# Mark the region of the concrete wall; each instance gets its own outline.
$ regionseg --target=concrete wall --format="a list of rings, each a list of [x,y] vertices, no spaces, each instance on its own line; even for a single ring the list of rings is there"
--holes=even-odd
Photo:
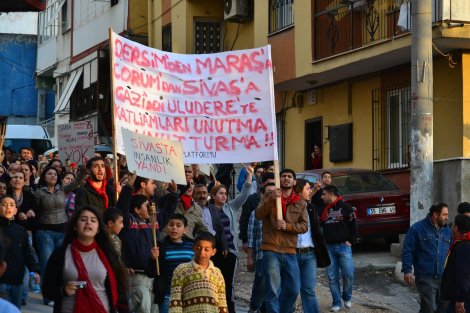
[[[463,129],[462,140],[463,150],[462,157],[470,157],[470,87],[470,52],[464,52],[461,57],[462,69],[462,79],[459,83],[460,87],[462,90],[462,125]]]
[[[195,20],[203,20],[219,22],[224,22],[224,2],[217,0],[193,1],[186,1],[172,0],[170,5],[170,0],[158,1],[153,1],[149,0],[149,46],[160,49],[162,45],[162,37],[161,33],[162,27],[171,24],[172,30],[172,52],[179,53],[190,54],[194,53],[194,24]],[[223,51],[246,49],[266,44],[266,34],[264,37],[264,42],[260,39],[256,40],[261,44],[255,45],[255,26],[254,22],[249,22],[240,24],[236,23],[225,22],[223,25],[221,33]],[[256,24],[258,29],[262,28],[260,24]]]
[[[7,34],[13,34],[36,35],[37,33],[38,13],[34,12],[10,12],[8,13],[0,13],[0,33]]]
[[[462,114],[465,109],[462,105],[462,94],[463,90],[462,77],[462,68],[463,64],[458,64],[453,68],[449,67],[448,60],[442,57],[438,57],[433,60],[434,72],[434,92],[433,111],[434,121],[433,142],[434,150],[433,154],[435,160],[460,157],[464,156],[463,153],[463,118]],[[453,53],[457,58],[458,52]],[[468,153],[466,157],[470,156]]]
[[[292,92],[287,97],[287,105],[288,109],[285,114],[286,141],[285,158],[285,166],[298,171],[304,170],[304,163],[305,121],[313,118],[322,117],[323,127],[338,125],[346,123],[353,123],[353,160],[349,162],[333,163],[329,161],[329,155],[330,143],[328,139],[323,140],[323,168],[340,167],[372,168],[372,113],[371,90],[380,87],[380,74],[366,78],[340,82],[336,84],[317,89],[317,103],[309,106],[304,96],[304,105],[299,108],[292,106]]]
[[[121,1],[113,7],[109,8],[109,2],[100,2],[96,1],[90,2],[78,1],[74,1],[74,9],[73,42],[72,55],[76,56],[99,44],[109,39],[109,28],[111,27],[115,33],[120,33],[127,29],[128,15],[128,1]]]
[[[457,205],[461,202],[465,201],[470,202],[470,195],[468,192],[467,187],[470,183],[470,159],[466,158],[458,158],[454,159],[451,159],[434,162],[433,193],[433,202],[445,202],[449,207],[450,214],[449,218],[451,221],[455,217]]]
[[[0,97],[1,101],[0,108],[0,116],[4,116],[33,117],[37,116],[37,109],[38,93],[35,87],[35,81],[34,76],[36,65],[36,45],[37,37],[33,35],[22,35],[0,34]]]
[[[131,30],[134,34],[144,36],[148,34],[148,5],[147,0],[129,0],[129,22],[128,29]]]

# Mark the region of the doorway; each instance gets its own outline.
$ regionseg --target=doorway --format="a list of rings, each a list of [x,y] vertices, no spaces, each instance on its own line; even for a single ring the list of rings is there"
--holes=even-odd
[[[310,119],[305,121],[305,133],[304,166],[305,170],[313,169],[311,154],[314,150],[314,145],[318,145],[323,152],[322,137],[322,117],[315,117],[317,118]]]

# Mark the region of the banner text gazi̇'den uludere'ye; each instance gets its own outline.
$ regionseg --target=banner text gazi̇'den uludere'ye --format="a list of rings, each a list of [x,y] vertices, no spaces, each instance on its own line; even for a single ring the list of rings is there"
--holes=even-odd
[[[270,46],[253,49],[201,55],[183,55],[156,50],[131,41],[112,33],[112,62],[115,124],[118,152],[123,153],[121,127],[147,136],[180,141],[183,147],[184,159],[186,163],[230,163],[256,161],[277,160],[276,130],[274,109],[272,67]]]

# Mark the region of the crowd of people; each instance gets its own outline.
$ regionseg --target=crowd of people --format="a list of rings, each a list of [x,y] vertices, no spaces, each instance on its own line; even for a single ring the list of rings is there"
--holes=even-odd
[[[243,167],[237,185],[239,193],[232,197],[228,195],[232,165],[222,164],[215,175],[204,175],[195,164],[185,166],[186,185],[178,185],[174,182],[161,182],[128,172],[124,155],[120,157],[117,165],[119,181],[115,181],[110,159],[96,155],[77,166],[68,162],[64,165],[57,156],[35,158],[31,148],[22,148],[18,154],[0,153],[0,275],[0,297],[10,301],[17,309],[7,307],[5,300],[0,299],[1,312],[14,312],[27,302],[29,280],[34,277],[33,283],[41,282],[43,303],[54,307],[54,312],[195,312],[235,312],[235,278],[240,253],[247,253],[247,269],[255,274],[249,312],[293,312],[295,302],[300,294],[304,312],[320,312],[315,292],[318,268],[326,268],[332,300],[331,312],[352,308],[354,265],[351,246],[357,241],[357,222],[354,208],[344,202],[332,180],[331,173],[325,171],[315,184],[296,178],[295,170],[287,169],[280,170],[280,188],[275,187],[274,166],[272,162],[256,163]],[[457,217],[453,226],[453,241],[447,225],[447,205],[439,204],[432,207],[427,219],[412,226],[406,238],[403,256],[403,271],[407,282],[412,283],[411,264],[421,296],[422,312],[434,312],[441,309],[440,298],[457,312],[469,312],[469,266],[462,266],[470,254],[470,246],[466,245],[470,238],[470,217],[462,214]]]

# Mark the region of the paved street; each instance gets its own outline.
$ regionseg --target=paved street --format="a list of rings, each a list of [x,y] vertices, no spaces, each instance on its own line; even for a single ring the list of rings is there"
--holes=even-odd
[[[390,313],[394,312],[405,313],[416,313],[419,309],[417,298],[417,291],[401,285],[394,277],[394,267],[398,259],[390,255],[386,245],[381,240],[365,241],[358,245],[354,246],[353,253],[355,261],[356,273],[353,297],[354,313],[371,313],[375,312]],[[244,253],[240,253],[239,269],[237,275],[236,291],[238,299],[237,313],[246,313],[252,285],[253,274],[246,272],[246,258]],[[318,272],[318,281],[316,292],[322,312],[328,312],[331,300],[325,270],[321,268]],[[31,313],[52,313],[52,308],[43,305],[40,296],[31,294],[27,305],[23,307],[22,312]],[[298,301],[295,313],[302,312],[300,301]]]

